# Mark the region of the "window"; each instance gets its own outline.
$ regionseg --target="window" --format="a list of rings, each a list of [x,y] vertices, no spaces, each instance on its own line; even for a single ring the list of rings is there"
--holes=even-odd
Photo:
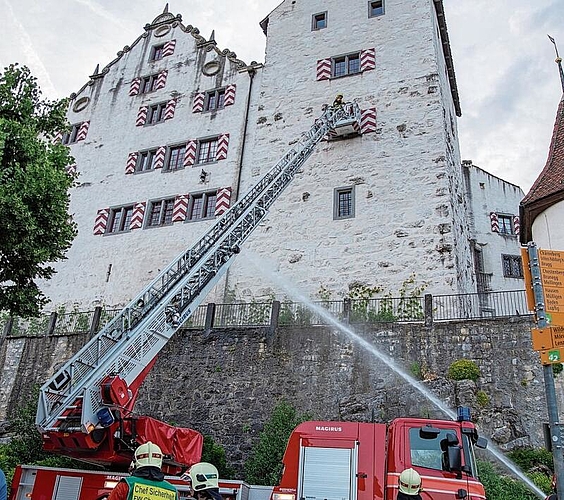
[[[172,225],[172,220],[174,205],[174,198],[159,200],[150,202],[149,211],[149,215],[146,223],[147,227],[155,227],[168,225]]]
[[[216,161],[216,157],[218,142],[218,138],[212,138],[214,139],[203,140],[199,141],[197,154],[196,159],[196,164],[208,163]]]
[[[142,172],[149,171],[153,170],[154,166],[154,162],[157,150],[155,149],[146,151],[140,152],[138,156],[135,168],[135,172]]]
[[[160,44],[162,45],[153,46],[151,50],[150,61],[156,61],[162,59],[164,56],[164,44]]]
[[[339,188],[335,189],[334,194],[334,219],[342,219],[351,218],[355,216],[354,209],[354,187],[348,187],[346,188]]]
[[[327,27],[327,12],[323,12],[323,13],[314,14],[312,17],[312,30],[319,30]]]
[[[119,207],[111,209],[110,211],[106,234],[111,233],[116,233],[128,231],[130,230],[130,224],[133,212],[133,205],[129,205],[127,206]]]
[[[148,108],[146,124],[153,124],[165,121],[164,118],[166,103],[161,103],[153,105]]]
[[[369,17],[375,17],[380,16],[384,14],[384,0],[377,0],[375,1],[369,1],[368,5],[369,11]]]
[[[498,213],[499,231],[502,234],[507,234],[511,235],[514,234],[513,227],[513,222],[512,224],[513,217],[509,215],[499,215]]]
[[[156,75],[151,75],[143,78],[141,82],[141,92],[139,93],[147,93],[156,90],[156,86],[158,79],[159,74],[154,74]]]
[[[359,52],[348,54],[348,55],[337,57],[332,58],[332,77],[339,77],[359,73],[360,71],[360,56]]]
[[[521,256],[517,255],[508,255],[502,254],[502,261],[503,273],[504,277],[515,278],[524,278]]]
[[[206,92],[205,102],[204,106],[204,110],[207,111],[215,110],[224,108],[225,94],[225,89],[217,89],[219,90],[214,90]]]
[[[61,140],[62,144],[72,144],[77,142],[77,138],[79,130],[82,124],[78,123],[73,125],[72,126],[70,131],[64,133],[62,138]]]
[[[184,168],[184,163],[185,151],[186,149],[184,145],[181,146],[171,147],[170,146],[167,159],[165,163],[165,170],[170,171],[178,170]]]
[[[192,195],[190,197],[187,220],[197,220],[213,218],[215,215],[216,195],[218,194],[214,191],[210,192]]]

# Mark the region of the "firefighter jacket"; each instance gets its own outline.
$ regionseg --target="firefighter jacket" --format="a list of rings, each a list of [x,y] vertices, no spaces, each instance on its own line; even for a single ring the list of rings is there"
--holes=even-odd
[[[164,479],[164,475],[157,467],[143,467],[134,471],[132,476],[122,479],[110,494],[108,500],[178,500],[178,493],[175,487],[170,483]]]

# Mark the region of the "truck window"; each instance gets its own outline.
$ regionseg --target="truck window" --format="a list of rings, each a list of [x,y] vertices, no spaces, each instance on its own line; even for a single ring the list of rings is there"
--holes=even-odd
[[[411,428],[409,431],[411,462],[412,465],[438,470],[443,470],[443,455],[440,444],[441,440],[445,438],[448,432],[452,433],[452,430],[442,429],[436,437],[428,439],[421,438],[419,434],[419,428]]]
[[[355,450],[347,448],[302,447],[301,480],[299,498],[307,500],[356,500],[355,490],[352,486],[352,478],[356,478],[356,471]]]

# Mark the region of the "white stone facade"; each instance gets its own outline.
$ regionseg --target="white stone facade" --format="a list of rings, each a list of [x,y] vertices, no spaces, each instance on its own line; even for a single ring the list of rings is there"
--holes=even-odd
[[[562,229],[562,222],[564,219],[564,202],[560,202],[551,206],[536,216],[532,226],[532,233],[534,236],[534,241],[540,249],[553,250],[564,251],[564,232]]]
[[[457,97],[452,66],[445,61],[446,27],[436,14],[443,6],[437,1],[386,0],[384,15],[369,17],[367,1],[313,0],[295,2],[288,0],[281,3],[262,24],[267,31],[266,63],[248,66],[201,37],[195,28],[183,26],[181,19],[165,12],[146,28],[145,33],[72,97],[68,120],[73,124],[89,122],[86,138],[70,145],[80,175],[70,205],[80,231],[65,261],[57,264],[58,274],[42,286],[55,305],[76,303],[83,307],[125,304],[169,262],[206,232],[214,217],[190,222],[191,205],[181,207],[180,194],[194,201],[200,194],[231,188],[231,203],[248,190],[311,125],[338,92],[364,109],[376,109],[376,130],[354,138],[321,143],[296,178],[276,202],[265,221],[245,243],[242,254],[210,298],[219,302],[234,294],[244,300],[285,295],[248,261],[255,261],[261,269],[270,264],[311,298],[322,287],[341,299],[353,282],[378,285],[394,294],[414,272],[417,284],[426,283],[430,293],[463,293],[476,291],[468,205],[462,173],[456,125]],[[172,149],[212,137],[221,139],[229,134],[225,159],[166,171]],[[319,60],[374,53],[374,66],[351,75],[319,79]],[[152,202],[174,199],[174,210],[189,212],[185,219],[148,228]],[[216,111],[195,110],[203,92],[236,88],[234,102]],[[138,125],[141,108],[166,104],[175,101],[173,116],[159,123]],[[353,189],[354,217],[335,219],[335,189]],[[139,226],[109,233],[112,216],[122,207],[133,207],[133,219],[140,218]],[[162,168],[131,173],[145,152],[153,150],[161,157]],[[157,79],[167,71],[165,85],[146,93],[134,91],[136,79]],[[326,28],[312,29],[313,15],[326,14]],[[164,45],[169,55],[151,62],[155,50]],[[100,211],[110,209],[107,221],[100,220]],[[138,209],[145,204],[142,218]]]

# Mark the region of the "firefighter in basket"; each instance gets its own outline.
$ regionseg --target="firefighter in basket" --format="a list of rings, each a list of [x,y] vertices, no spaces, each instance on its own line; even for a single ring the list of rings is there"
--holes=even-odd
[[[191,483],[193,497],[197,500],[223,500],[223,498],[219,491],[219,476],[217,468],[212,464],[205,462],[201,462],[192,465],[187,474],[188,478]]]
[[[403,470],[399,477],[399,490],[397,500],[423,500],[420,494],[421,488],[421,478],[418,472],[411,468]]]
[[[161,470],[163,455],[159,446],[149,441],[136,449],[134,455],[134,462],[135,468],[131,471],[131,475],[122,479],[110,494],[107,500],[130,500],[135,497],[150,500],[179,500],[179,496],[175,486],[164,479],[164,474]]]

